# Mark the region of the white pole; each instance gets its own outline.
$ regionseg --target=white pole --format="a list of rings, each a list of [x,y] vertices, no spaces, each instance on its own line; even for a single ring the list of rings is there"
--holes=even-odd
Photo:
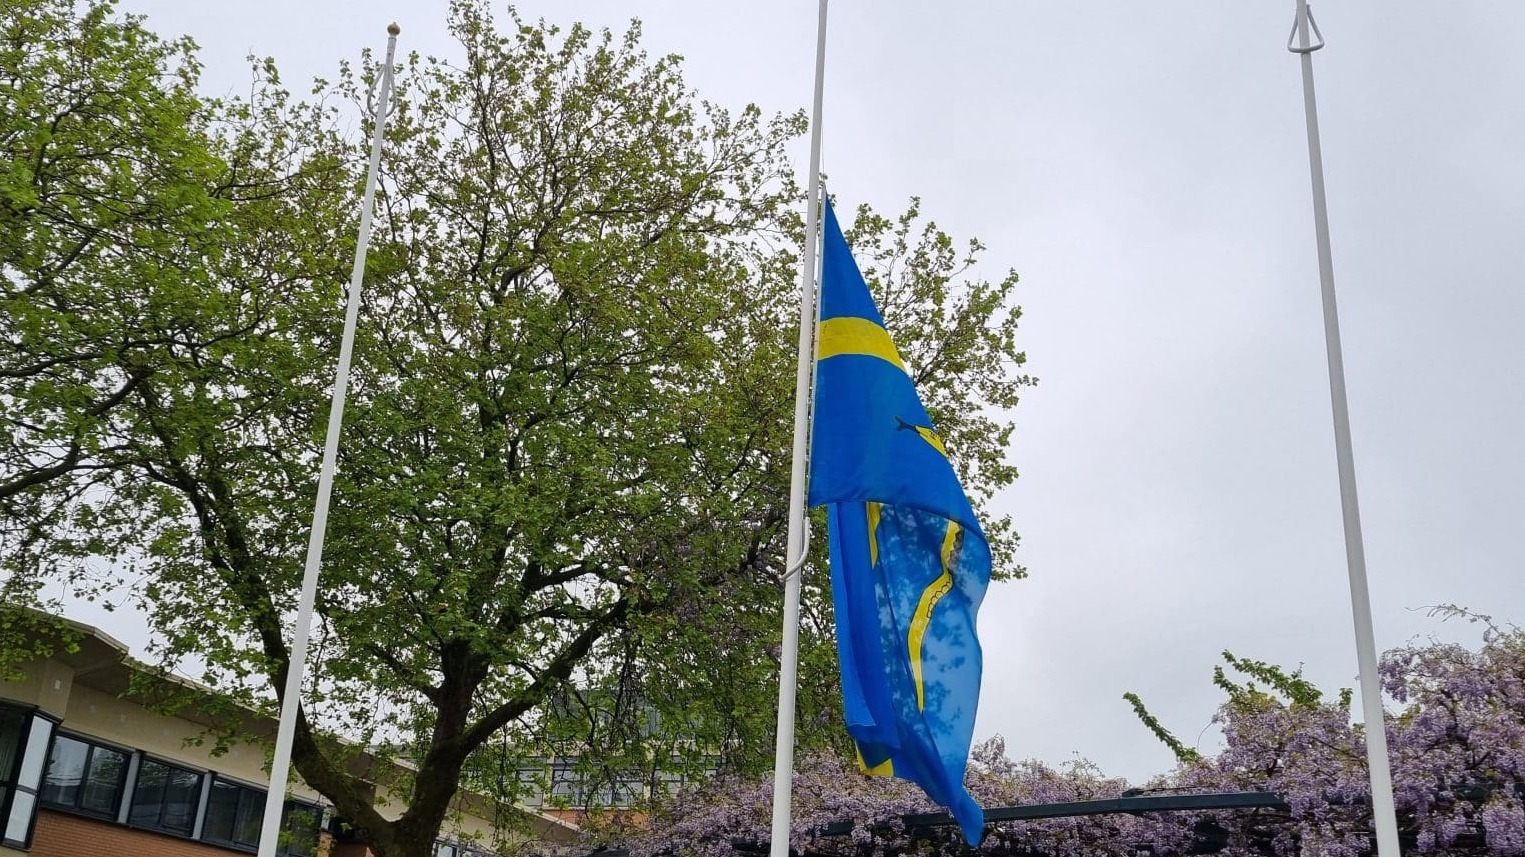
[[[1318,45],[1310,45],[1310,24],[1317,31],[1306,0],[1297,0],[1298,47],[1291,50],[1300,55],[1306,118],[1318,260],[1324,313],[1326,346],[1350,590],[1356,640],[1373,809],[1379,857],[1400,857],[1395,810],[1363,546],[1333,271],[1326,197],[1311,53],[1324,45],[1321,33]]]
[[[388,27],[389,38],[376,112],[370,157],[336,375],[303,578],[293,644],[287,674],[257,857],[275,857],[280,832],[290,761],[322,554],[358,313],[386,120],[391,98],[395,48],[400,29],[395,22]]]
[[[788,508],[785,595],[777,720],[770,857],[788,857],[789,853],[799,630],[799,612],[806,537],[805,502],[811,386],[814,364],[814,337],[816,322],[816,276],[820,206],[820,173],[823,90],[828,0],[820,0],[809,162],[808,190],[800,280],[800,321],[790,495]]]

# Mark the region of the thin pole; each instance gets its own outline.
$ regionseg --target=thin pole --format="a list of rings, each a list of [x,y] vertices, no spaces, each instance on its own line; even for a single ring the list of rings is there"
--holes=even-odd
[[[811,386],[814,363],[814,337],[816,321],[816,276],[820,203],[820,174],[823,90],[828,0],[820,0],[809,162],[808,190],[800,280],[800,320],[790,494],[788,512],[783,635],[780,659],[780,677],[771,837],[771,857],[788,857],[789,852],[799,633],[799,615],[806,537],[805,502]]]
[[[1311,44],[1310,26],[1318,32],[1306,0],[1297,0],[1298,47],[1291,50],[1300,55],[1309,153],[1318,259],[1323,305],[1327,357],[1343,521],[1373,807],[1379,857],[1400,857],[1395,810],[1388,754],[1358,501],[1334,279],[1312,60],[1312,52],[1323,46],[1321,33],[1317,47]]]
[[[396,41],[401,29],[394,23],[388,27],[389,38],[376,112],[370,157],[336,375],[303,578],[290,661],[287,674],[257,857],[275,857],[281,826],[289,768],[323,548],[358,313],[386,120],[391,98]]]

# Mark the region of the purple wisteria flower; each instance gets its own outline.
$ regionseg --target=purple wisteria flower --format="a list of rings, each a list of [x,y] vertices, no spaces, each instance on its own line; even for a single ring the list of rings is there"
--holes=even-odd
[[[979,849],[965,847],[954,827],[915,827],[902,823],[903,816],[937,811],[913,785],[863,775],[844,759],[802,758],[795,774],[791,847],[800,854],[882,857],[906,855],[1048,855],[1052,857],[1130,857],[1213,854],[1229,857],[1366,857],[1375,853],[1363,729],[1352,721],[1348,694],[1330,702],[1297,677],[1270,668],[1272,682],[1239,686],[1219,679],[1231,697],[1218,713],[1225,744],[1216,755],[1185,761],[1146,787],[1176,793],[1265,790],[1282,795],[1287,808],[1077,817],[991,824]],[[1525,632],[1493,628],[1478,650],[1443,644],[1412,645],[1384,655],[1380,678],[1392,704],[1386,726],[1404,853],[1469,857],[1525,857]],[[721,778],[658,809],[647,832],[628,844],[637,857],[734,857],[737,845],[768,840],[772,783],[763,778]],[[1111,798],[1129,792],[1130,785],[1081,760],[1058,768],[1034,760],[1012,761],[999,737],[975,749],[968,778],[969,790],[986,808]]]

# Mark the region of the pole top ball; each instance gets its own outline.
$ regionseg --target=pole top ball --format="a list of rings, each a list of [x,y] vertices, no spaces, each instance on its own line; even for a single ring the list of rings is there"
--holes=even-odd
[[[387,31],[391,36],[395,37],[400,34],[400,27],[395,21],[387,26]]]

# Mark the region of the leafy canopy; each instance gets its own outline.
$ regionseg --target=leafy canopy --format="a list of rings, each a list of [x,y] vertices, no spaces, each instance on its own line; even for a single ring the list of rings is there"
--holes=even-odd
[[[295,767],[383,857],[427,854],[462,782],[513,797],[501,773],[521,760],[565,753],[621,774],[678,763],[755,771],[769,745],[778,582],[787,481],[800,197],[784,147],[805,129],[801,116],[727,110],[695,98],[675,57],[644,54],[638,25],[621,35],[492,17],[485,3],[461,0],[449,7],[458,58],[403,60],[386,152],[318,606],[316,645],[293,757]],[[1,32],[4,166],[0,173],[0,463],[0,562],[9,599],[34,604],[59,580],[73,597],[132,598],[149,619],[155,651],[167,669],[190,663],[233,702],[270,707],[289,666],[284,629],[296,599],[355,222],[366,127],[347,130],[353,110],[367,106],[379,70],[369,58],[307,102],[291,97],[271,63],[257,64],[250,98],[201,98],[192,43],[162,40],[103,2],[23,0]],[[1005,416],[1023,385],[1011,274],[994,283],[968,277],[981,245],[960,249],[913,206],[897,220],[861,210],[853,233],[892,327],[977,500],[1012,481]],[[837,740],[828,615],[815,573],[801,698],[806,746]],[[358,745],[393,752],[413,765],[400,818],[384,818],[345,759]],[[1016,534],[998,518],[988,527],[1007,576]]]

